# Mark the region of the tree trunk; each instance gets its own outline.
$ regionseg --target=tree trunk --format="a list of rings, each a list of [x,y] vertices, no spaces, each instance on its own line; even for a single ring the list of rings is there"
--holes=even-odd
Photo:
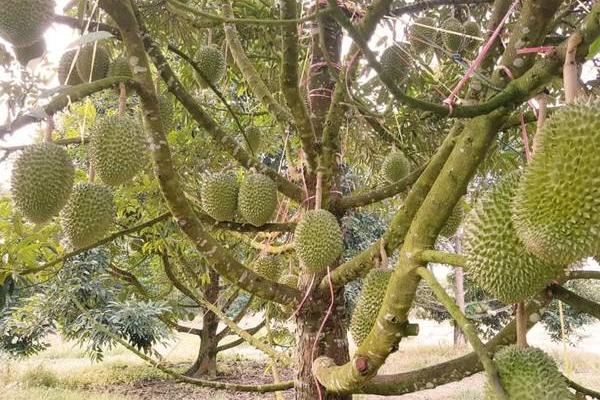
[[[295,400],[351,400],[352,395],[327,395],[322,385],[317,389],[317,384],[311,372],[312,360],[323,355],[330,357],[339,365],[343,364],[349,361],[347,333],[348,320],[344,302],[343,289],[335,291],[335,301],[334,308],[320,336],[320,342],[313,354],[314,342],[321,324],[326,315],[330,302],[329,293],[314,293],[305,303],[296,320],[297,325],[296,330],[297,350],[296,381]],[[310,282],[301,282],[301,290],[306,290]],[[317,274],[315,281],[320,282],[321,274]],[[310,277],[304,275],[302,280]],[[319,388],[321,392],[321,398],[319,394]]]
[[[206,311],[203,317],[202,330],[200,337],[200,346],[196,361],[185,373],[188,376],[198,378],[216,378],[217,374],[217,367],[216,362],[218,342],[216,337],[219,321],[218,317],[210,311]],[[219,275],[211,270],[209,274],[210,278],[210,282],[203,290],[206,299],[212,303],[217,302],[219,291]]]

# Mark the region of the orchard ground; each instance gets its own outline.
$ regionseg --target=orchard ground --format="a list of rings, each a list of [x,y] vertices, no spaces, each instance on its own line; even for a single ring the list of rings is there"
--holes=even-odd
[[[0,364],[0,399],[5,400],[147,400],[184,400],[201,399],[222,400],[237,399],[242,400],[275,398],[273,394],[265,395],[226,392],[205,389],[186,384],[175,383],[155,368],[145,364],[126,349],[118,347],[106,353],[103,362],[91,362],[75,344],[53,337],[51,347],[38,355],[20,361],[1,359]],[[551,342],[541,326],[536,326],[529,334],[530,345],[543,347],[556,359],[562,370],[574,380],[592,389],[600,390],[600,323],[587,327],[579,332],[582,338],[576,345],[567,347],[566,354],[561,343],[545,344]],[[392,373],[420,368],[459,356],[468,350],[454,350],[451,344],[452,328],[448,323],[438,324],[431,321],[418,321],[421,327],[421,336],[403,341],[398,352],[393,353],[381,372]],[[242,346],[219,355],[219,379],[224,381],[252,383],[264,383],[273,382],[268,360],[253,348]],[[419,393],[387,398],[409,400],[482,400],[483,375],[479,374],[462,381]],[[167,364],[182,372],[192,361],[198,346],[197,338],[179,333],[169,345],[159,350]],[[385,397],[354,395],[355,400],[373,400]],[[285,379],[291,379],[292,371],[280,371]],[[292,399],[292,392],[286,392],[283,398]]]

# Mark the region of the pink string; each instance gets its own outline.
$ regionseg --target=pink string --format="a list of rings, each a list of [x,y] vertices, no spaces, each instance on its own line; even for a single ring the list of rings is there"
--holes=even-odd
[[[315,276],[313,275],[311,282],[306,292],[304,297],[294,312],[290,317],[288,320],[290,320],[298,314],[302,308],[309,296],[311,292],[311,290],[315,280]]]
[[[514,0],[511,6],[494,31],[488,40],[484,45],[481,51],[476,58],[470,65],[467,71],[448,97],[442,102],[449,107],[450,115],[454,109],[452,107],[458,97],[458,94],[479,66],[491,48],[493,44],[500,34],[501,30],[516,7],[519,4],[520,0]]]
[[[520,114],[520,119],[521,133],[525,156],[527,163],[529,163],[531,159],[531,155],[529,147],[529,143],[525,120],[523,111]],[[512,72],[507,66],[501,65],[500,68],[505,72],[509,79],[513,80],[514,76]],[[537,111],[531,99],[530,101],[529,99],[528,104],[532,109],[534,114],[537,119]]]
[[[529,147],[528,133],[527,132],[525,120],[524,115],[522,112],[520,115],[521,132],[522,140],[524,148],[525,156],[527,163],[530,163],[531,159],[531,155]]]
[[[333,285],[332,283],[330,267],[328,265],[327,270],[327,274],[330,292],[331,300],[326,314],[323,320],[315,337],[311,354],[311,362],[314,361],[316,349],[319,342],[320,336],[326,323],[332,314],[333,309],[335,301],[335,297]],[[313,378],[315,382],[319,396],[319,400],[323,400],[323,397],[319,382],[313,373]]]
[[[539,46],[537,47],[531,47],[518,49],[516,53],[519,54],[525,54],[536,53],[547,54],[555,50],[555,46]]]

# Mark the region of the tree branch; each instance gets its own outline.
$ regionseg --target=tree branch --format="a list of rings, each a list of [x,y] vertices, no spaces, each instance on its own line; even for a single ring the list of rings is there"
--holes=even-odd
[[[42,107],[43,113],[47,116],[51,116],[67,107],[70,103],[78,101],[92,94],[114,86],[122,81],[131,87],[136,87],[136,82],[130,78],[124,77],[109,77],[89,83],[83,83],[75,86],[67,87],[59,92],[46,106]],[[19,116],[10,123],[0,126],[0,140],[5,136],[32,123],[39,122],[43,119],[38,116],[27,113]]]
[[[288,111],[279,104],[274,98],[270,90],[263,81],[252,63],[248,58],[239,37],[238,32],[234,24],[229,22],[224,24],[224,30],[228,46],[236,64],[242,73],[252,91],[255,95],[269,111],[279,123],[283,127],[288,126],[291,117]],[[222,11],[227,18],[233,18],[233,11],[229,0],[224,0],[221,4]]]
[[[298,31],[297,26],[292,25],[282,27],[282,62],[280,80],[281,88],[287,104],[293,116],[298,131],[306,161],[309,169],[309,173],[316,170],[317,166],[315,143],[316,139],[315,131],[309,116],[305,101],[300,94],[298,72]],[[294,18],[298,15],[297,0],[280,0],[280,16],[282,20]]]
[[[580,385],[565,376],[565,380],[566,380],[568,385],[572,388],[578,393],[584,394],[586,396],[590,397],[594,399],[600,400],[600,392],[595,391]]]
[[[343,197],[332,203],[332,209],[340,213],[348,209],[367,206],[368,205],[379,202],[385,199],[390,198],[404,191],[416,182],[425,169],[425,166],[421,166],[412,172],[406,177],[394,183],[385,185],[363,193],[351,194],[345,197]]]
[[[217,348],[217,352],[225,351],[226,350],[237,347],[238,346],[246,341],[243,337],[233,341],[219,346]],[[253,335],[259,332],[265,325],[265,320],[264,320],[259,323],[259,324],[252,328],[248,329],[245,330],[247,334]]]
[[[569,271],[567,278],[568,279],[570,280],[575,279],[587,279],[600,280],[600,271],[586,270],[578,270],[574,271]]]
[[[431,388],[432,383],[435,387],[457,381],[480,372],[483,367],[474,351],[464,356],[445,362],[413,371],[387,375],[376,376],[360,389],[361,393],[380,395],[384,396],[401,395]],[[493,353],[502,346],[514,343],[516,339],[516,321],[512,320],[486,344],[487,351]],[[548,304],[549,300],[544,291],[527,304],[528,324],[529,329],[540,320],[540,310]]]
[[[435,7],[449,5],[459,5],[466,4],[471,5],[492,3],[495,0],[425,0],[412,4],[396,8],[390,11],[390,14],[397,17],[406,14],[413,14],[430,9]]]
[[[264,353],[274,360],[276,360],[286,365],[290,364],[291,360],[286,356],[277,352],[262,342],[256,339],[250,334],[240,327],[223,313],[220,309],[209,301],[200,293],[194,293],[182,282],[177,278],[170,263],[168,255],[162,252],[161,257],[163,266],[165,273],[174,286],[191,299],[193,299],[197,304],[201,305],[213,313],[234,332],[239,336],[247,341],[251,345]]]
[[[585,298],[559,285],[553,284],[550,288],[554,296],[558,299],[562,301],[572,307],[576,310],[580,312],[588,314],[600,320],[600,304]]]
[[[472,322],[468,320],[464,314],[458,307],[451,298],[437,281],[434,275],[426,268],[420,266],[417,270],[417,274],[424,279],[435,295],[452,317],[464,333],[484,368],[486,373],[488,383],[493,389],[497,398],[507,400],[508,398],[503,388],[496,368],[486,348],[479,338],[474,326]]]
[[[466,263],[466,259],[463,255],[433,250],[424,250],[417,255],[421,262],[428,263],[434,263],[445,264],[460,267],[464,267]]]

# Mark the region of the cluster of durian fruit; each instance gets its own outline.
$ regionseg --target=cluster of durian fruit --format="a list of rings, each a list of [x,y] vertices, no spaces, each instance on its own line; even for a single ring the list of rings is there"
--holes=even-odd
[[[414,64],[413,55],[420,55],[437,54],[439,58],[446,53],[474,52],[480,45],[479,39],[481,32],[479,24],[470,20],[463,23],[453,17],[445,20],[438,26],[435,19],[428,17],[419,17],[411,24],[408,31],[408,42],[402,42],[396,43],[385,49],[380,58],[380,62],[384,71],[395,81],[403,81]]]
[[[562,108],[554,113],[535,138],[533,159],[521,172],[515,172],[506,176],[481,198],[464,220],[463,250],[466,260],[465,268],[470,278],[488,294],[507,304],[519,303],[533,297],[553,281],[561,279],[570,266],[588,257],[600,255],[600,176],[597,169],[600,159],[596,149],[600,142],[600,103],[596,101],[582,101]],[[494,359],[504,388],[511,400],[544,400],[573,399],[566,382],[553,360],[539,348],[505,346],[495,354]],[[350,331],[356,344],[361,345],[374,325],[393,270],[381,269],[371,270],[366,277],[351,320]],[[460,220],[462,216],[461,207],[457,207],[450,219]],[[486,388],[486,400],[494,400],[496,395],[491,389]],[[451,229],[455,230],[457,224],[453,221]]]
[[[21,64],[26,65],[30,60],[41,57],[46,51],[46,46],[43,35],[53,22],[54,16],[55,0],[4,0],[0,3],[2,11],[0,13],[0,36],[12,45],[17,59]]]

